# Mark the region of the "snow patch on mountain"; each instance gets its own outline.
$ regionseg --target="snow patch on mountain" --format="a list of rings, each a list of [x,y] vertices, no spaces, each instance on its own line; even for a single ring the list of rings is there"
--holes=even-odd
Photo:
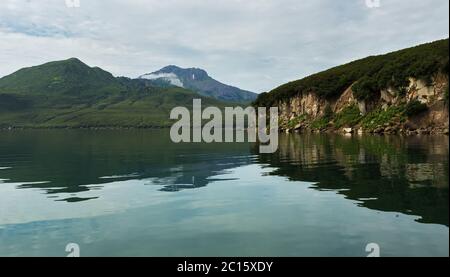
[[[184,85],[180,78],[175,74],[173,73],[149,73],[151,74],[146,74],[139,77],[141,79],[153,80],[162,79],[166,81],[170,82],[170,84],[176,86],[185,88],[184,87]]]

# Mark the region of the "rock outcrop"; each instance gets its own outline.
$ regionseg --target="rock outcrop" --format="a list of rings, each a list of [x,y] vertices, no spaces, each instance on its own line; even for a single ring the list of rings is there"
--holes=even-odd
[[[341,93],[339,97],[334,99],[325,99],[318,96],[313,92],[298,95],[286,101],[279,103],[280,117],[280,125],[283,131],[289,132],[302,130],[317,131],[337,131],[349,134],[360,134],[365,132],[393,134],[397,133],[412,134],[421,134],[448,133],[449,125],[448,98],[448,87],[449,79],[447,75],[437,74],[429,83],[415,78],[409,78],[409,85],[401,90],[390,88],[379,91],[378,98],[360,101],[355,97],[351,86]],[[353,121],[346,124],[345,113],[342,117],[345,126],[338,126],[333,122],[333,118],[329,118],[329,124],[320,128],[314,123],[320,120],[325,121],[328,113],[332,112],[335,116],[346,112],[349,107],[356,107],[360,113],[360,118],[357,122]],[[424,108],[416,114],[408,114],[405,109],[414,103],[419,103]],[[378,127],[377,123],[377,114],[382,119]],[[370,121],[371,116],[376,119]]]

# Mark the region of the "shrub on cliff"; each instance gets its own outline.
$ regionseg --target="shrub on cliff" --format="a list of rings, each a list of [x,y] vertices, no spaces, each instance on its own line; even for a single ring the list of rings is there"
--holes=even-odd
[[[404,104],[399,106],[391,106],[384,110],[380,108],[371,112],[364,117],[361,122],[362,127],[367,130],[373,130],[377,128],[382,127],[386,124],[391,123],[395,121],[403,122],[407,119],[404,117],[405,109]]]
[[[324,110],[324,115],[323,117],[329,120],[331,120],[333,118],[334,114],[332,109],[330,105],[328,104],[327,104]]]
[[[354,85],[352,87],[353,93],[356,99],[361,100],[359,101],[372,99],[379,95],[380,88],[379,87],[376,78],[372,77],[365,76]]]
[[[406,105],[405,110],[405,115],[407,115],[409,117],[419,114],[428,110],[428,109],[427,105],[422,103],[417,100],[414,100],[412,101]]]
[[[355,105],[353,105],[346,108],[336,115],[334,122],[335,123],[335,127],[339,128],[346,127],[352,127],[358,124],[362,117],[358,107]]]
[[[329,123],[329,120],[323,117],[312,122],[310,126],[313,130],[322,130],[328,127]]]

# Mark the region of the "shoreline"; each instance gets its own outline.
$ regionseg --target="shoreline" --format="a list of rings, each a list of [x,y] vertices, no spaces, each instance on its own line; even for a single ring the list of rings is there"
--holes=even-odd
[[[330,134],[353,135],[367,135],[388,136],[392,135],[403,136],[425,136],[444,135],[449,136],[449,129],[436,129],[430,130],[426,129],[408,130],[387,130],[389,131],[379,129],[375,130],[356,130],[349,128],[345,128],[343,129],[338,129],[316,130],[312,129],[294,130],[285,129],[280,131],[280,133],[293,134],[303,134],[307,133],[320,134]]]
[[[116,127],[118,126],[112,127],[105,126],[103,127],[80,127],[54,126],[44,127],[40,126],[32,127],[20,127],[13,126],[9,127],[0,127],[0,131],[6,131],[27,130],[141,130],[139,129],[148,130],[153,130],[170,129],[170,126],[159,126],[139,127]]]
[[[371,130],[360,128],[350,128],[352,127],[338,129],[334,128],[317,129],[307,128],[296,129],[280,128],[280,132],[289,134],[294,133],[302,134],[303,133],[313,133],[320,134],[327,133],[332,134],[355,135],[353,134],[360,135],[366,134],[377,135],[401,135],[405,136],[424,135],[449,135],[449,129],[446,127],[435,127],[412,129],[402,128],[398,129],[390,126],[383,127],[379,127],[375,129]]]
[[[318,130],[308,128],[306,129],[290,129],[280,128],[279,133],[292,134],[329,134],[352,135],[367,135],[388,136],[392,135],[401,136],[449,136],[449,128],[432,128],[411,130],[403,129],[398,130],[386,128],[379,128],[375,130],[367,130],[351,128],[334,129],[333,128]],[[116,131],[139,130],[169,130],[172,126],[162,126],[140,127],[60,127],[56,126],[52,127],[40,127],[14,127],[0,128],[0,132],[24,131],[37,130],[35,131],[45,130],[49,131],[58,130],[74,130],[97,131]]]

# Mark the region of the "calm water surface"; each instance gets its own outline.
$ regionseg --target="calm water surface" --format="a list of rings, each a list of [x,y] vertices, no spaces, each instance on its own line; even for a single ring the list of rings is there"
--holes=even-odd
[[[171,144],[167,131],[0,131],[0,256],[66,256],[65,248],[68,243],[79,243],[82,256],[366,256],[365,248],[368,243],[379,243],[382,256],[449,256],[449,173],[448,169],[449,153],[448,137],[348,137],[329,135],[283,135],[280,139],[280,148],[277,153],[260,155],[256,146],[251,144]]]

